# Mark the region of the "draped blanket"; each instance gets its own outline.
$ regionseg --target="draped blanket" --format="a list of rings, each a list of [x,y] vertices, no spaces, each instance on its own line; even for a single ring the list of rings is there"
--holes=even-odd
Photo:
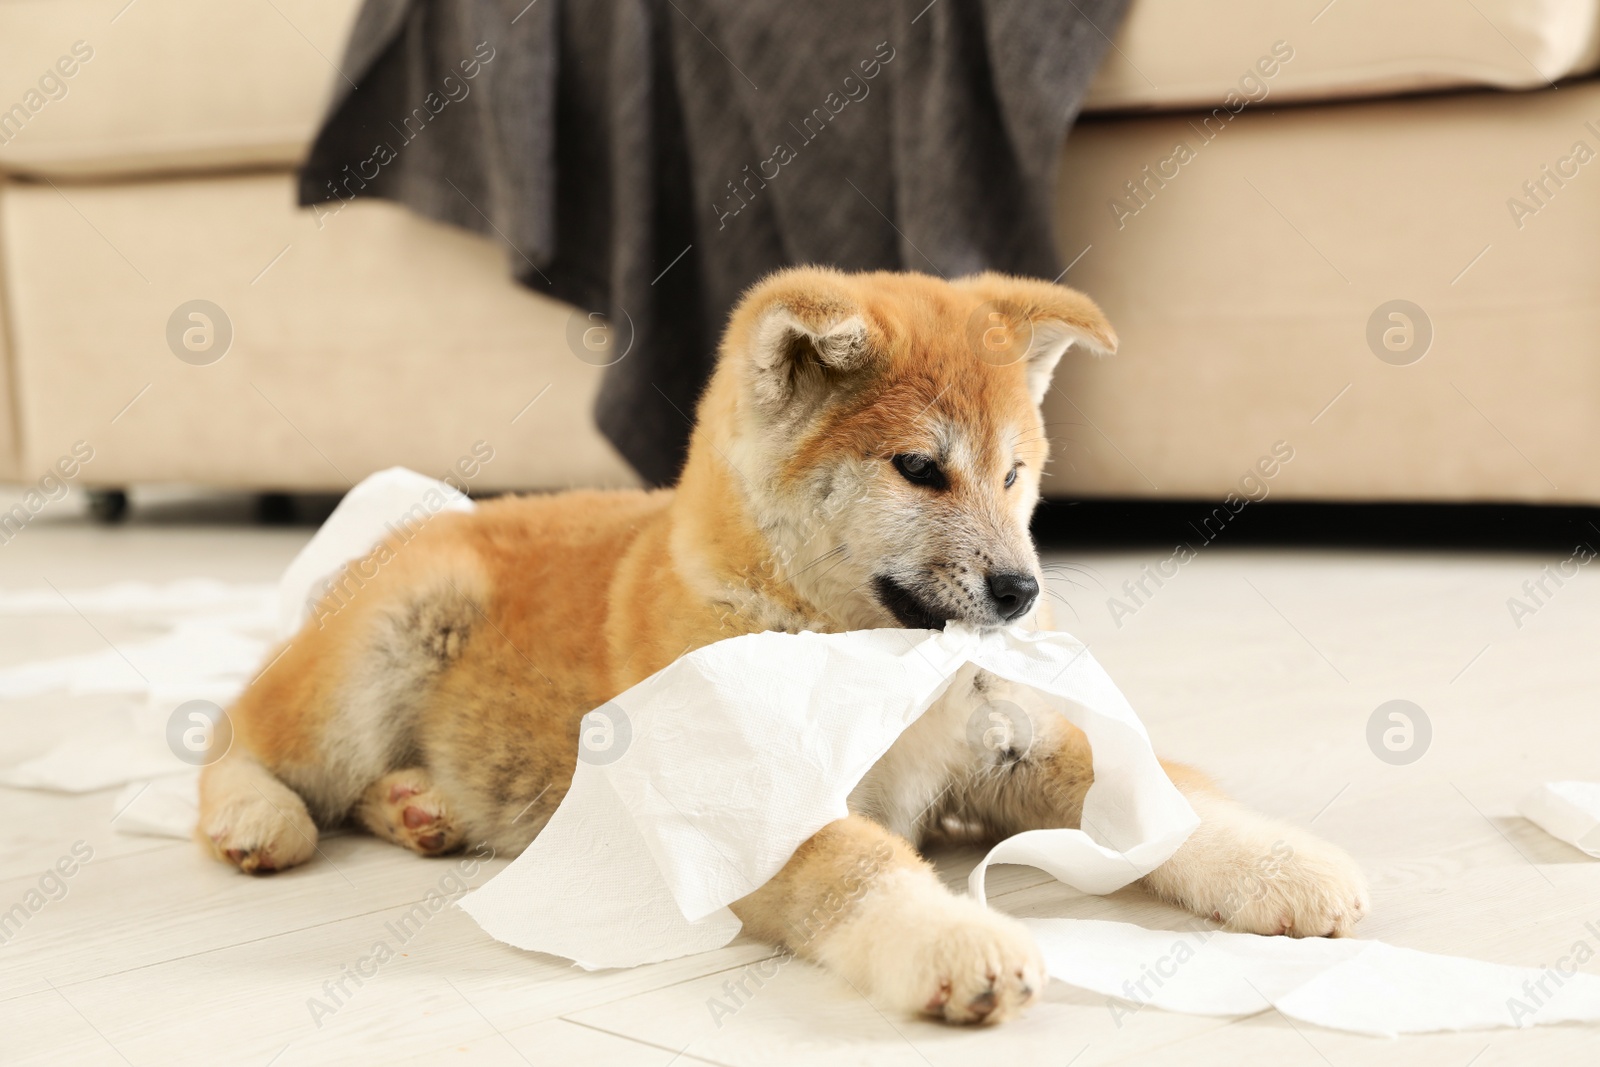
[[[798,263],[959,275],[988,268],[1053,279],[1060,271],[1050,212],[1061,145],[1128,0],[446,0],[366,0],[342,62],[331,108],[300,175],[300,202],[323,214],[356,196],[379,196],[503,241],[519,282],[577,306],[567,334],[574,357],[607,367],[596,409],[599,426],[647,481],[670,484],[681,467],[697,397],[709,374],[722,322],[741,291],[770,270]]]

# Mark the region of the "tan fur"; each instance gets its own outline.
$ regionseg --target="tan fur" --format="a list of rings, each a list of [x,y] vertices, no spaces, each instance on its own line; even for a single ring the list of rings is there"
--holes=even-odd
[[[733,315],[699,412],[687,464],[676,490],[494,499],[469,514],[443,513],[375,552],[377,575],[346,596],[329,599],[232,708],[235,748],[203,774],[200,840],[247,872],[283,869],[313,856],[317,830],[353,818],[377,835],[427,855],[485,841],[504,854],[526,847],[555,810],[572,779],[580,716],[694,648],[745,632],[899,626],[910,612],[995,626],[1024,596],[1007,601],[988,582],[1002,572],[1038,581],[1038,561],[1027,531],[1049,447],[1037,407],[1055,362],[1069,344],[1109,353],[1116,338],[1091,300],[1065,287],[989,274],[950,283],[917,274],[849,274],[803,267],[778,273],[751,289]],[[1085,738],[1057,716],[1029,707],[1030,695],[970,670],[870,771],[851,796],[852,815],[815,835],[771,882],[734,906],[749,932],[821,963],[885,1006],[961,1022],[996,1022],[1018,1013],[1044,986],[1042,959],[1019,923],[946,891],[913,847],[956,832],[991,838],[1037,827],[1077,825],[1092,773]],[[1152,891],[1236,929],[1305,935],[1343,934],[1368,907],[1361,873],[1340,850],[1232,805],[1195,771],[1168,767],[1204,820],[1192,840],[1145,882]],[[1036,739],[1026,752],[988,753],[967,742],[967,717],[995,698],[1026,707]],[[917,485],[895,464],[910,454],[936,458],[945,485]],[[1037,603],[1016,621],[1048,627],[1047,609]]]

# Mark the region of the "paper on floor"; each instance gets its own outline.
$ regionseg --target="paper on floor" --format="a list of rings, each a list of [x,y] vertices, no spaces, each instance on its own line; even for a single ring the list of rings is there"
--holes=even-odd
[[[74,793],[92,792],[140,779],[182,772],[190,769],[173,755],[162,734],[136,729],[130,717],[129,721],[100,726],[92,730],[73,730],[55,747],[34,758],[0,770],[0,785]]]
[[[904,729],[919,717],[967,662],[1030,688],[1088,735],[1097,775],[1085,802],[1085,829],[1036,830],[999,845],[989,860],[1033,864],[1086,892],[1107,893],[1148,873],[1176,851],[1198,820],[1162,771],[1137,716],[1081,643],[1063,633],[980,632],[952,624],[946,631],[875,630],[841,634],[753,634],[693,651],[584,718],[583,731],[609,738],[609,747],[581,755],[573,783],[557,812],[528,849],[500,875],[459,902],[490,934],[507,943],[566,956],[589,968],[628,966],[722,946],[740,927],[727,905],[766,883],[808,836],[847,813],[846,796]],[[982,864],[972,883],[981,893]]]
[[[1595,858],[1600,858],[1600,783],[1572,781],[1559,781],[1545,784],[1522,800],[1517,807],[1520,813],[1550,834]]]
[[[72,696],[110,693],[149,694],[157,690],[165,692],[200,687],[212,692],[221,684],[232,683],[235,693],[262,663],[269,644],[265,641],[222,624],[182,621],[160,637],[139,641],[118,641],[115,647],[18,665],[0,670],[0,697],[14,698],[61,692]]]
[[[114,617],[135,620],[141,629],[158,631],[156,636],[107,642],[102,631],[92,651],[0,667],[0,697],[27,697],[61,692],[70,696],[119,693],[140,696],[168,710],[189,699],[231,700],[262,662],[275,622],[276,586],[261,584],[228,584],[201,578],[159,584],[125,582],[95,589],[0,592],[0,615]]]
[[[206,616],[235,618],[240,624],[272,626],[278,586],[274,584],[235,584],[206,579],[184,579],[162,584],[128,581],[86,590],[59,591],[54,589],[0,592],[0,615],[49,616],[55,615],[104,614],[157,617],[178,615],[192,619],[203,612]]]
[[[1290,1018],[1334,1029],[1381,1036],[1415,1033],[1521,1026],[1600,1019],[1600,977],[1552,968],[1540,970],[1425,953],[1368,940],[1272,937],[1207,930],[1185,932],[1150,930],[1114,922],[1066,919],[1023,920],[1038,940],[1052,978],[1114,998],[1107,1007],[1119,1027],[1146,1005],[1192,1014],[1247,1015],[1272,1007]]]
[[[154,779],[152,798],[168,792],[167,776],[189,782],[191,791],[197,772],[169,748],[169,719],[185,702],[202,699],[226,708],[261,665],[269,643],[255,633],[233,628],[240,623],[258,632],[263,621],[270,627],[272,599],[267,599],[268,614],[262,619],[260,587],[226,587],[213,583],[177,583],[163,587],[120,586],[68,594],[87,611],[106,614],[181,615],[183,602],[194,605],[195,618],[166,618],[172,629],[162,636],[143,641],[121,641],[113,648],[0,669],[0,697],[36,696],[54,692],[74,696],[121,693],[144,698],[127,708],[128,718],[89,730],[62,715],[63,739],[42,754],[0,770],[0,785],[72,793],[91,792],[144,779]],[[168,804],[160,819],[145,824],[137,811],[112,820],[117,832],[188,837],[198,810],[191,804],[186,815]],[[122,812],[128,791],[111,803],[112,815]],[[15,605],[16,595],[0,598],[0,611]],[[152,809],[148,797],[141,810]]]
[[[198,771],[188,770],[181,773],[130,784],[118,794],[113,803],[112,825],[121,834],[189,839],[198,823]]]
[[[126,706],[127,717],[87,728],[66,709],[56,718],[62,726],[61,741],[40,755],[0,770],[0,785],[74,793],[91,792],[144,779],[156,780],[137,807],[112,821],[116,831],[187,837],[194,823],[194,804],[186,817],[169,806],[161,820],[141,825],[140,812],[155,810],[152,801],[186,785],[193,792],[194,767],[176,758],[166,742],[169,718],[182,703],[199,698],[226,707],[262,664],[276,622],[277,586],[266,584],[233,584],[203,579],[189,579],[160,584],[124,582],[98,588],[0,592],[0,615],[112,617],[135,621],[142,631],[156,630],[158,635],[134,640],[122,638],[84,653],[16,664],[0,669],[0,698],[123,694],[136,699]],[[112,804],[111,814],[121,812],[136,783]]]

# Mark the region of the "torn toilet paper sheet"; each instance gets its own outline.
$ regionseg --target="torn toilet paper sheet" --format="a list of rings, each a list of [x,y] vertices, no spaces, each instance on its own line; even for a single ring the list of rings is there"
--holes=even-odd
[[[62,693],[72,696],[95,694],[130,694],[172,707],[186,699],[230,700],[260,665],[275,625],[278,588],[268,584],[229,584],[200,578],[160,584],[125,582],[92,589],[0,592],[0,615],[113,617],[136,620],[141,630],[157,630],[157,636],[118,640],[113,647],[100,646],[89,652],[0,667],[0,697],[13,698]]]
[[[204,621],[182,621],[160,637],[139,641],[124,641],[97,651],[22,664],[0,670],[0,697],[15,698],[58,692],[73,696],[116,693],[141,695],[201,688],[213,693],[217,688],[233,682],[235,693],[261,665],[269,643],[230,626]]]
[[[131,713],[127,719],[100,726],[93,730],[72,730],[64,741],[39,756],[0,770],[0,785],[72,793],[93,792],[141,779],[183,772],[190,769],[173,755],[161,733],[138,729]]]
[[[898,736],[928,708],[967,662],[1032,690],[1086,733],[1096,776],[1084,802],[1084,829],[1035,830],[1003,841],[973,873],[971,885],[980,897],[987,862],[1034,864],[1083,892],[1111,893],[1165,862],[1197,824],[1197,817],[1161,769],[1141,724],[1118,689],[1081,643],[1062,633],[981,632],[953,624],[945,632],[910,630],[748,635],[696,649],[583,719],[584,746],[572,785],[549,825],[507,870],[459,902],[490,934],[513,945],[567,956],[587,968],[628,966],[720,947],[736,936],[741,925],[726,906],[767,882],[806,838],[847,813],[847,795]]]
[[[198,822],[198,771],[190,771],[130,784],[119,793],[113,803],[112,825],[119,833],[140,836],[167,837],[185,839],[191,837]]]
[[[1142,727],[1115,686],[1077,641],[1060,633],[981,633],[953,625],[945,631],[870,631],[842,634],[755,634],[699,649],[584,718],[582,754],[569,792],[545,829],[507,869],[458,903],[494,937],[519,947],[566,956],[586,968],[629,966],[722,947],[741,927],[727,905],[764,884],[806,838],[846,812],[849,791],[967,662],[1033,689],[1089,736],[1095,779],[1085,800],[1083,830],[1034,830],[1000,842],[973,871],[968,888],[980,900],[989,863],[1029,863],[1084,892],[1109,893],[1148,873],[1175,852],[1197,823],[1194,814],[1161,770]],[[1435,955],[1368,941],[1146,930],[1126,923],[1029,918],[1053,978],[1115,998],[1110,1009],[1129,1015],[1145,1005],[1200,1014],[1251,1015],[1267,1009],[1333,1029],[1380,1035],[1600,1020],[1600,979]]]
[[[1573,781],[1559,781],[1545,784],[1524,798],[1517,807],[1521,814],[1553,836],[1577,848],[1592,857],[1600,858],[1600,783]]]
[[[63,733],[57,744],[37,756],[0,770],[0,785],[80,794],[162,776],[193,777],[193,768],[175,757],[165,736],[170,717],[185,701],[205,700],[223,707],[232,701],[261,664],[276,622],[277,586],[264,584],[232,584],[202,579],[190,579],[161,584],[124,582],[98,588],[0,592],[0,615],[132,620],[141,632],[158,631],[158,636],[116,642],[84,653],[16,664],[0,669],[0,698],[108,696],[127,696],[124,713],[89,728],[62,714]],[[127,828],[121,819],[113,824],[119,830]],[[186,826],[176,836],[188,836]]]
[[[247,626],[273,625],[278,585],[267,583],[235,584],[208,579],[184,579],[162,584],[128,581],[86,590],[59,591],[54,589],[0,592],[0,615],[48,616],[55,615],[119,615],[160,618],[178,615],[192,620],[201,615],[226,618]]]
[[[1024,919],[1040,945],[1051,977],[1116,999],[1107,1005],[1118,1025],[1147,1005],[1197,1015],[1248,1015],[1272,1008],[1291,1018],[1329,1028],[1378,1036],[1600,1020],[1600,976],[1502,965],[1463,958],[1430,954],[1373,941],[1349,939],[1268,937],[1203,929],[1184,932],[1151,930],[1114,922],[1070,919]]]

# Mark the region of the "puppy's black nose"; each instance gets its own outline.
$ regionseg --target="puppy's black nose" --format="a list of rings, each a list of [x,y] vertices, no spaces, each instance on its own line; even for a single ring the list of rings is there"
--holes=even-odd
[[[1039,584],[1032,575],[1024,572],[995,572],[987,576],[987,583],[995,608],[1002,619],[1008,622],[1015,620],[1026,614],[1033,605],[1039,592]]]

